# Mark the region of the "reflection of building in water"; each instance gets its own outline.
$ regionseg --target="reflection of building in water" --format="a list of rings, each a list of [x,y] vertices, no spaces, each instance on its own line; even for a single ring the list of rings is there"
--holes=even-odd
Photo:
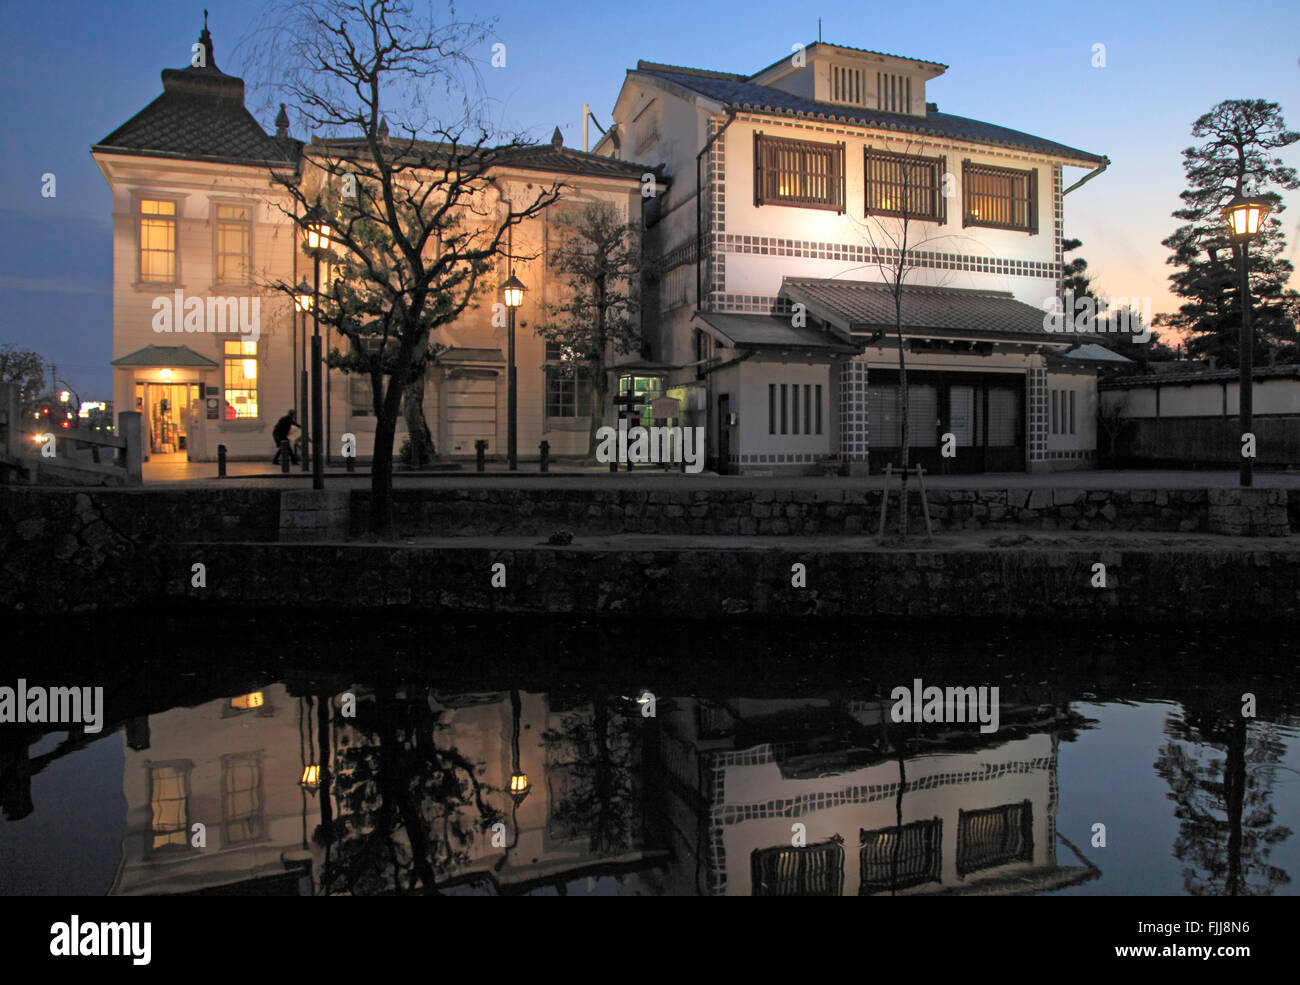
[[[394,892],[392,872],[371,862],[359,878],[338,878],[345,850],[375,836],[385,790],[405,789],[423,824],[439,888],[462,892],[618,892],[622,873],[643,867],[664,854],[645,852],[639,798],[641,751],[637,707],[612,697],[599,706],[519,692],[447,696],[413,691],[394,699],[392,718],[413,726],[438,750],[438,763],[460,763],[477,781],[486,810],[499,812],[504,829],[485,827],[476,796],[453,796],[435,771],[357,774],[395,759],[382,753],[384,741],[410,739],[398,726],[390,736],[375,734],[375,694],[356,687],[358,718],[341,717],[339,698],[325,699],[329,714],[321,715],[320,698],[293,696],[279,683],[256,692],[173,709],[132,722],[126,731],[124,786],[128,813],[122,858],[111,894],[361,892]],[[394,807],[381,858],[387,861],[390,847],[410,856],[408,817]],[[314,837],[325,816],[335,818],[342,836],[327,848]],[[206,847],[194,845],[194,824],[205,827]],[[368,857],[365,846],[350,859]]]
[[[308,798],[301,785],[304,734],[310,723],[303,719],[301,702],[279,684],[251,693],[168,710],[133,723],[124,733],[125,755],[123,786],[128,811],[121,861],[110,895],[122,895],[211,891],[264,892],[297,891],[298,873],[285,861],[304,848]],[[195,846],[195,824],[202,824],[206,846]]]
[[[999,733],[982,737],[974,730],[939,732],[954,726],[922,726],[917,733],[917,748],[902,764],[888,747],[881,724],[889,702],[769,701],[739,699],[716,703],[685,700],[660,713],[660,746],[666,778],[665,799],[677,862],[668,892],[728,895],[839,895],[1034,892],[1056,889],[1098,874],[1090,862],[1061,866],[1057,860],[1057,736],[1046,729],[1061,721],[1053,708],[1004,709]]]

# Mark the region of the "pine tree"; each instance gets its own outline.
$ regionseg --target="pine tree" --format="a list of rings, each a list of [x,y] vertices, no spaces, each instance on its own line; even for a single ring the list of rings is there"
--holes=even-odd
[[[1278,104],[1260,100],[1225,100],[1195,121],[1191,134],[1206,141],[1182,152],[1188,188],[1180,194],[1185,206],[1172,214],[1185,223],[1162,243],[1173,251],[1167,262],[1177,270],[1170,277],[1173,293],[1185,300],[1177,312],[1158,315],[1154,323],[1190,333],[1189,350],[1196,356],[1217,356],[1222,365],[1237,365],[1241,305],[1237,256],[1219,211],[1233,195],[1262,196],[1273,201],[1273,209],[1260,235],[1249,246],[1250,296],[1257,362],[1296,357],[1296,292],[1286,286],[1294,266],[1281,256],[1285,243],[1279,215],[1283,210],[1278,191],[1300,188],[1295,168],[1286,167],[1273,152],[1300,140],[1300,134],[1286,129]]]

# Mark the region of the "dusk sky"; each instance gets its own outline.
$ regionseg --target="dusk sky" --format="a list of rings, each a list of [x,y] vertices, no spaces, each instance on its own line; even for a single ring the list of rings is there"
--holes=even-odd
[[[816,40],[820,15],[823,40],[945,63],[951,67],[926,90],[941,111],[998,124],[1109,156],[1110,170],[1065,198],[1065,234],[1079,239],[1103,295],[1151,296],[1156,313],[1176,306],[1167,289],[1167,251],[1159,242],[1173,230],[1183,182],[1181,159],[1193,120],[1223,98],[1263,98],[1280,103],[1291,129],[1300,128],[1300,20],[1295,3],[1165,3],[868,5],[832,0],[805,6],[784,2],[708,3],[662,0],[657,4],[499,2],[458,4],[462,17],[498,18],[497,35],[507,46],[507,67],[491,69],[489,46],[482,51],[483,76],[501,121],[545,141],[558,123],[569,147],[581,147],[580,108],[585,101],[605,126],[625,73],[639,59],[750,74],[789,53],[793,44]],[[111,319],[110,192],[88,149],[161,93],[160,70],[186,65],[202,23],[203,5],[147,2],[56,3],[9,4],[0,9],[0,55],[8,79],[0,98],[4,152],[10,176],[0,191],[3,268],[0,279],[0,341],[36,349],[89,400],[110,397]],[[254,25],[261,3],[208,1],[217,64],[225,72],[244,75],[236,47]],[[1300,193],[1286,198],[1287,257],[1298,259]],[[41,197],[41,175],[57,175],[57,198]],[[1093,45],[1105,44],[1106,67],[1093,68]],[[1285,150],[1284,161],[1300,167],[1299,143]],[[1067,169],[1067,186],[1087,172]],[[273,131],[271,114],[258,114],[265,129]],[[256,112],[259,95],[250,91],[247,103]],[[295,119],[292,135],[307,137]]]

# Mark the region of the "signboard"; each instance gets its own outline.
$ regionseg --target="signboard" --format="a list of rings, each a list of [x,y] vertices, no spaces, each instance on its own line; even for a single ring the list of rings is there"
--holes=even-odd
[[[206,420],[219,420],[219,398],[210,396],[206,398]]]
[[[680,416],[679,401],[675,398],[666,396],[657,398],[651,402],[651,417],[657,420],[676,418]]]

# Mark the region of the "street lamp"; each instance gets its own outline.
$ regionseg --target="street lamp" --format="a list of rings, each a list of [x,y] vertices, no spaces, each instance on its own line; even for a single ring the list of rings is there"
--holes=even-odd
[[[314,280],[312,294],[313,334],[311,348],[312,378],[311,411],[311,430],[313,490],[323,489],[324,467],[322,453],[321,341],[319,331],[319,293],[321,256],[330,248],[331,229],[328,223],[329,215],[318,203],[304,217],[304,230],[307,250],[313,255]]]
[[[517,470],[517,394],[515,348],[515,310],[521,305],[525,291],[524,285],[512,274],[501,286],[505,304],[508,310],[508,423],[507,446],[508,468],[511,472]]]
[[[1249,281],[1248,244],[1262,229],[1272,203],[1264,198],[1249,198],[1238,193],[1220,212],[1227,224],[1230,238],[1238,247],[1240,275],[1241,322],[1239,335],[1239,425],[1243,436],[1252,431],[1253,395],[1253,331],[1251,325],[1251,309]],[[1253,457],[1242,456],[1239,483],[1243,487],[1250,487],[1253,482]]]
[[[301,468],[305,472],[310,468],[308,451],[310,422],[308,408],[309,404],[308,377],[306,362],[306,313],[314,309],[314,300],[311,286],[303,279],[295,289],[295,308],[302,313],[300,340],[297,344],[294,359],[300,370],[300,433],[302,437],[303,449]]]

